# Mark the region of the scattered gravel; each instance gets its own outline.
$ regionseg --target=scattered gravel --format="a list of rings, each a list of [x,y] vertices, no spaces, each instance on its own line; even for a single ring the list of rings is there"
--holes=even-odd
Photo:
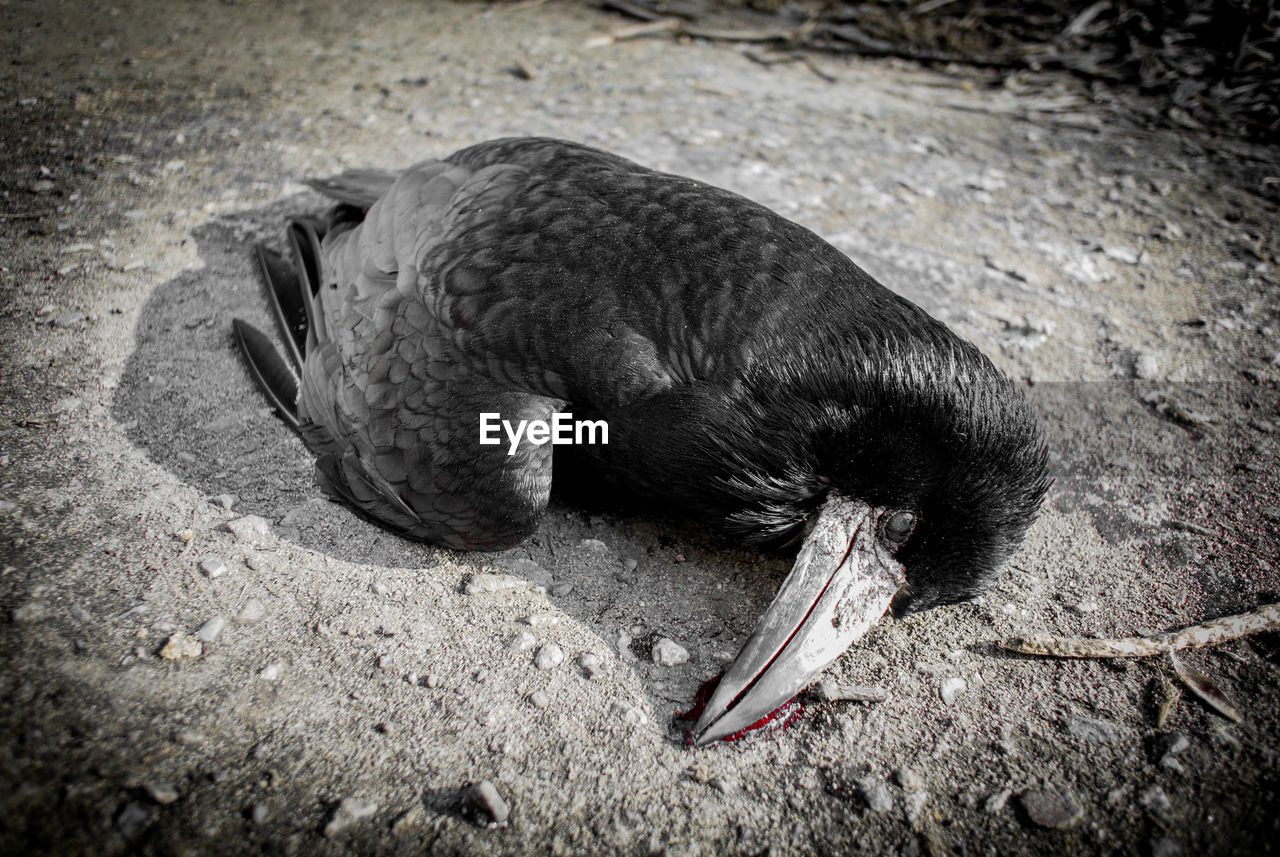
[[[925,790],[926,784],[924,778],[909,768],[901,767],[894,770],[894,779],[906,792],[921,791]]]
[[[941,699],[948,706],[953,705],[962,693],[967,690],[967,682],[962,677],[949,677],[942,682],[939,693]]]
[[[276,661],[264,667],[259,673],[259,677],[266,681],[272,682],[280,680],[283,677],[286,667],[285,663],[281,661]]]
[[[165,782],[148,782],[144,787],[145,792],[150,799],[156,803],[164,805],[172,803],[179,799],[179,794],[176,788],[172,784]]]
[[[877,813],[889,812],[893,807],[893,799],[885,782],[877,777],[867,775],[855,779],[859,792],[871,811]]]
[[[541,670],[548,670],[556,668],[563,663],[565,659],[565,655],[561,647],[554,643],[549,643],[542,646],[535,655],[534,661],[537,668]]]
[[[341,801],[324,829],[324,835],[328,838],[335,838],[344,832],[357,822],[372,816],[377,812],[378,804],[355,797],[346,797]]]
[[[247,624],[261,621],[266,615],[266,610],[264,605],[259,599],[251,598],[242,606],[236,617],[236,621],[240,623]]]
[[[199,658],[203,652],[203,645],[199,640],[184,633],[180,632],[169,637],[159,653],[160,657],[165,660],[174,660]]]
[[[248,515],[226,522],[225,528],[234,535],[237,541],[255,543],[269,537],[271,532],[270,524],[265,518],[255,515]]]
[[[1012,795],[1012,789],[1004,789],[989,796],[983,805],[985,811],[990,814],[997,814],[1003,811],[1006,806],[1009,799]]]
[[[1029,820],[1036,826],[1055,829],[1071,827],[1083,818],[1083,810],[1070,795],[1054,790],[1030,790],[1019,795],[1019,801]]]
[[[663,637],[657,640],[653,646],[651,656],[654,663],[660,666],[673,667],[686,663],[689,659],[689,653],[685,648],[669,638]]]
[[[491,781],[485,779],[476,784],[469,790],[467,799],[475,821],[479,826],[494,829],[507,827],[510,812],[507,804]]]
[[[213,643],[222,632],[226,624],[225,618],[220,616],[216,616],[205,622],[195,633],[195,638],[204,643]]]
[[[221,557],[215,556],[207,556],[199,562],[199,568],[209,579],[216,579],[225,575],[229,570],[227,564]]]
[[[507,648],[512,651],[521,652],[531,650],[536,644],[536,638],[532,632],[522,630],[513,635],[509,640],[507,644]]]
[[[15,623],[35,623],[45,620],[49,614],[48,606],[43,600],[35,599],[23,605],[13,609],[11,613],[12,619]]]
[[[125,804],[116,817],[116,827],[122,835],[129,839],[136,837],[150,824],[152,817],[152,810],[139,803],[131,801]]]
[[[924,808],[929,799],[929,793],[922,791],[912,791],[905,794],[904,799],[905,812],[909,822],[913,825],[918,824],[922,817]]]
[[[589,680],[593,680],[597,679],[603,675],[603,668],[601,658],[597,655],[593,653],[585,653],[579,657],[579,664],[585,677]]]

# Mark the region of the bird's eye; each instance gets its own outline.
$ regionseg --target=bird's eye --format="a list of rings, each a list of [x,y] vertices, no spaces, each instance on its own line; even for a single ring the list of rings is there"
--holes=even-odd
[[[908,511],[898,511],[885,514],[881,519],[881,540],[890,551],[895,551],[905,543],[911,535],[916,525],[916,516]]]

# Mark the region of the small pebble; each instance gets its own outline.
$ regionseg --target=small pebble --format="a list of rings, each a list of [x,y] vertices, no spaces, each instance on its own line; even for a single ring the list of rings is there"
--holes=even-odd
[[[962,677],[951,677],[944,680],[941,685],[939,693],[942,700],[946,705],[953,705],[961,693],[967,690],[967,683]]]
[[[195,638],[205,643],[213,643],[222,631],[226,624],[226,620],[220,616],[216,616],[205,622],[195,633]]]
[[[547,694],[540,690],[534,690],[529,696],[529,702],[539,709],[545,709],[549,704],[549,698]]]
[[[922,816],[923,810],[928,801],[929,797],[928,793],[923,791],[910,791],[904,796],[904,801],[907,818],[910,823],[915,824],[919,822]]]
[[[1050,790],[1033,790],[1022,793],[1019,797],[1020,804],[1030,820],[1039,827],[1054,829],[1070,827],[1079,821],[1084,815],[1083,810],[1068,794]]]
[[[271,531],[269,522],[260,516],[249,515],[227,522],[224,527],[240,541],[253,541],[268,537]]]
[[[165,660],[176,660],[201,657],[203,650],[203,644],[198,640],[181,632],[170,636],[160,651],[160,657]]]
[[[624,568],[629,572],[635,572],[638,567],[638,561],[633,558],[626,558],[623,563]]]
[[[259,826],[265,824],[269,816],[269,808],[267,804],[263,802],[258,802],[253,805],[250,816],[253,823]]]
[[[885,783],[878,778],[871,776],[863,776],[856,780],[859,791],[867,805],[873,812],[882,813],[890,811],[893,806],[893,799]]]
[[[921,791],[925,790],[925,783],[922,777],[910,769],[901,767],[895,770],[894,775],[896,781],[906,792]]]
[[[537,668],[543,670],[549,670],[559,666],[564,662],[565,658],[563,650],[557,645],[553,643],[548,643],[541,647],[536,654],[534,661]]]
[[[536,645],[536,638],[531,632],[522,630],[513,635],[507,644],[507,648],[512,651],[521,652],[531,649]]]
[[[425,686],[430,689],[434,689],[438,687],[439,683],[439,678],[433,674],[429,674],[424,678]]]
[[[548,614],[532,614],[520,620],[531,627],[540,627],[551,626],[559,624],[560,618],[559,616]]]
[[[391,590],[389,586],[384,582],[380,580],[374,580],[370,585],[370,591],[379,596],[385,597],[390,594]]]
[[[352,826],[355,822],[374,815],[377,810],[377,804],[352,797],[347,797],[342,800],[329,822],[325,825],[324,834],[327,838],[333,838],[339,835]]]
[[[731,776],[723,775],[718,775],[710,780],[709,784],[723,794],[727,796],[735,794],[739,789],[739,783],[737,779]]]
[[[204,574],[211,579],[216,579],[224,575],[228,572],[228,566],[222,558],[217,556],[208,556],[200,561],[199,567]]]
[[[1179,731],[1175,731],[1164,736],[1162,741],[1165,753],[1171,755],[1177,755],[1187,750],[1190,746],[1190,742],[1186,735]]]
[[[598,553],[607,553],[611,550],[603,541],[593,538],[586,538],[580,541],[579,546],[584,549]]]
[[[250,598],[243,606],[237,615],[236,620],[241,623],[252,623],[262,620],[266,614],[265,608],[261,601],[255,598]]]
[[[129,802],[122,809],[116,818],[116,826],[120,833],[127,838],[132,838],[138,834],[150,823],[152,814],[151,810],[136,802]]]
[[[984,804],[985,811],[990,814],[995,814],[1003,811],[1009,799],[1012,795],[1012,789],[1004,789],[989,796]]]
[[[238,496],[231,494],[220,494],[211,498],[211,503],[229,512],[238,501]]]
[[[11,615],[14,623],[33,623],[43,621],[48,615],[48,608],[43,600],[35,599],[22,606],[13,609]]]
[[[1136,379],[1145,380],[1150,380],[1157,376],[1159,369],[1159,364],[1155,357],[1149,353],[1143,352],[1136,357],[1133,367],[1133,374]]]
[[[390,652],[379,656],[377,660],[377,665],[379,669],[386,670],[393,666],[393,658]]]
[[[1100,608],[1096,601],[1088,600],[1077,602],[1072,608],[1076,612],[1082,614],[1087,614],[1095,612]]]
[[[259,673],[259,677],[266,681],[277,681],[282,677],[285,669],[285,664],[280,661],[276,661],[263,668]]]
[[[185,728],[178,731],[174,738],[180,743],[191,746],[197,746],[203,744],[207,741],[207,736],[202,732],[196,729],[189,728]]]
[[[585,676],[589,680],[593,680],[598,678],[603,675],[603,670],[601,660],[599,656],[593,653],[585,653],[579,657],[579,664]]]
[[[475,814],[476,822],[479,826],[494,829],[507,827],[510,809],[492,782],[486,779],[475,785],[468,793],[468,801]]]
[[[689,659],[689,654],[687,650],[671,639],[662,637],[654,644],[651,655],[654,663],[665,667],[672,667],[686,663]]]
[[[410,670],[405,677],[406,682],[413,686],[417,686],[419,683],[419,677],[418,672]]]
[[[179,793],[172,784],[164,782],[149,782],[144,787],[145,792],[150,799],[158,804],[166,805],[175,802],[179,797]]]

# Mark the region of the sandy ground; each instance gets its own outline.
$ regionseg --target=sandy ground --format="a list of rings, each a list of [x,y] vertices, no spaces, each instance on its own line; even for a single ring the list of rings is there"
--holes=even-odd
[[[1280,600],[1277,483],[1280,351],[1274,151],[1129,127],[1122,107],[1064,77],[1024,77],[993,91],[960,74],[833,58],[764,67],[733,46],[650,38],[591,48],[587,41],[627,22],[580,5],[362,4],[358,13],[336,4],[5,2],[3,20],[0,318],[0,852],[8,854],[693,854],[1026,853],[1258,854],[1280,849],[1280,695],[1275,634],[1186,654],[1244,713],[1234,724],[1184,694],[1159,729],[1156,711],[1169,692],[1167,662],[1043,661],[1004,653],[996,643],[1026,630],[1114,636],[1164,630]],[[743,551],[692,528],[557,502],[534,538],[504,555],[459,555],[400,540],[319,497],[304,448],[265,408],[231,347],[231,316],[267,321],[248,243],[279,238],[284,215],[322,206],[299,180],[352,165],[402,166],[485,138],[539,133],[579,140],[742,192],[817,230],[890,286],[927,307],[1024,381],[1051,440],[1054,488],[1024,547],[981,601],[881,625],[828,671],[832,680],[887,689],[884,703],[812,701],[791,729],[701,751],[685,746],[671,716],[731,657],[788,566],[786,558]],[[509,828],[485,829],[466,811],[468,787],[487,778],[511,807]],[[654,664],[650,648],[664,636],[689,652],[684,665]],[[183,659],[161,657],[163,647],[203,629],[204,642]],[[508,575],[512,588],[467,592],[482,574]],[[535,659],[554,643],[565,662],[543,670]],[[251,514],[268,522],[257,530],[225,526]]]

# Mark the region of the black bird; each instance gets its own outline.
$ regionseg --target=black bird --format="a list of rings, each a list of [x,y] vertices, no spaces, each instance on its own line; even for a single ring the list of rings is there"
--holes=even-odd
[[[608,444],[573,449],[606,482],[759,543],[801,542],[795,565],[695,725],[694,739],[702,745],[739,731],[793,696],[890,608],[917,610],[976,596],[1022,539],[1046,491],[1046,453],[1036,424],[1018,390],[978,350],[910,302],[890,292],[817,235],[740,196],[577,144],[548,139],[502,139],[476,145],[396,174],[356,170],[312,185],[339,202],[325,221],[299,218],[288,225],[293,261],[257,248],[289,357],[283,359],[264,335],[237,318],[235,333],[258,384],[316,455],[319,485],[367,515],[411,537],[459,549],[503,550],[531,534],[545,508],[553,477],[551,444],[480,445],[481,414],[550,422],[555,413],[608,422]]]

